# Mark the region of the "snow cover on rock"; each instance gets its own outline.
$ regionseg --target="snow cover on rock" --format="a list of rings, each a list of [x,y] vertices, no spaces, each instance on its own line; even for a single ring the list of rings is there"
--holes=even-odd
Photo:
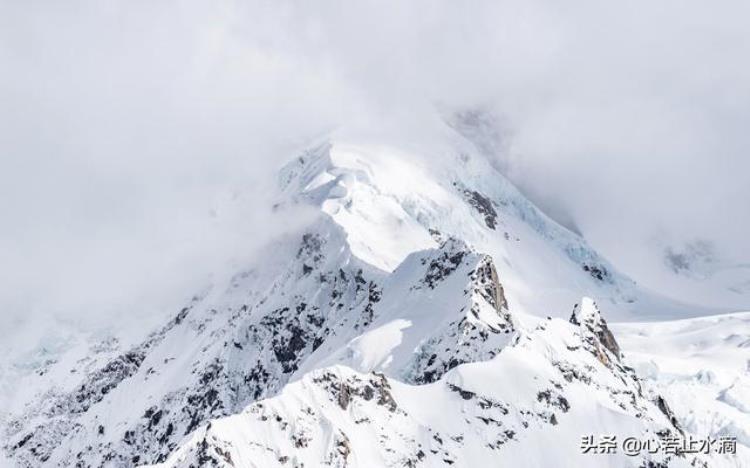
[[[275,209],[304,204],[319,208],[321,216],[305,229],[277,239],[253,265],[195,295],[172,319],[131,346],[112,338],[84,346],[60,346],[36,357],[26,373],[13,364],[29,394],[3,417],[3,449],[16,466],[132,466],[155,463],[164,466],[481,466],[495,462],[510,466],[743,466],[741,457],[649,454],[636,457],[580,454],[581,435],[607,433],[656,438],[691,431],[700,435],[736,435],[747,446],[747,371],[738,366],[749,350],[745,334],[705,348],[707,363],[718,363],[717,348],[733,353],[733,368],[711,380],[708,367],[700,384],[684,390],[682,380],[666,378],[673,362],[691,366],[680,346],[711,344],[714,318],[689,321],[699,338],[691,342],[669,323],[654,325],[655,339],[637,343],[650,324],[608,326],[607,321],[643,321],[700,315],[706,311],[684,306],[642,289],[590,248],[582,238],[554,223],[518,192],[469,141],[443,126],[425,143],[374,144],[339,135],[306,150],[279,171],[281,194]],[[736,317],[746,332],[749,322]]]
[[[331,367],[311,372],[301,380],[287,386],[278,397],[253,404],[240,414],[215,420],[192,435],[163,465],[168,467],[213,466],[279,467],[288,466],[482,466],[495,459],[508,466],[704,466],[705,461],[692,457],[658,456],[628,457],[623,455],[604,458],[576,453],[582,433],[610,433],[613,428],[646,438],[680,431],[657,406],[652,395],[643,389],[632,370],[624,366],[587,325],[574,326],[559,319],[540,320],[532,329],[517,333],[513,341],[495,359],[457,367],[432,384],[413,386],[377,373],[362,374],[345,367]],[[600,321],[593,325],[600,330],[607,328]]]

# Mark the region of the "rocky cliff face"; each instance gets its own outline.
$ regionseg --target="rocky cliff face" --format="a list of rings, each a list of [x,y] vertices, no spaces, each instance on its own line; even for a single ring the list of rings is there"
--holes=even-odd
[[[405,261],[397,274],[407,270],[413,281],[390,284],[387,276],[341,251],[334,224],[322,223],[332,231],[303,233],[287,268],[265,285],[251,274],[236,278],[227,294],[233,299],[220,305],[197,298],[164,327],[136,347],[114,358],[100,369],[90,373],[74,391],[51,398],[13,421],[9,433],[12,442],[6,447],[19,463],[28,467],[51,462],[61,465],[102,466],[110,465],[125,466],[163,461],[181,439],[209,420],[238,412],[254,401],[275,394],[305,365],[314,367],[316,361],[348,341],[376,329],[380,319],[398,312],[391,308],[408,296],[413,307],[429,308],[443,321],[434,329],[414,330],[414,338],[424,342],[420,353],[401,362],[406,380],[418,382],[434,381],[459,364],[494,357],[507,342],[514,329],[491,258],[472,251],[466,244],[451,238],[436,249],[418,253]],[[451,298],[444,303],[424,298],[425,290]],[[113,421],[111,409],[124,404],[122,415]],[[390,301],[382,308],[384,283]]]
[[[659,406],[662,400],[645,391],[633,371],[621,365],[618,358],[584,325],[572,325],[558,319],[540,321],[534,328],[515,331],[513,340],[491,360],[454,368],[429,385],[409,385],[376,373],[362,374],[344,366],[317,370],[285,388],[280,396],[251,405],[240,414],[216,420],[198,430],[162,465],[171,467],[216,466],[278,467],[313,466],[361,467],[366,466],[474,466],[481,461],[501,460],[509,466],[560,466],[560,452],[571,458],[563,466],[601,466],[601,457],[576,454],[578,430],[598,431],[615,424],[626,426],[638,437],[657,438],[679,431]],[[647,453],[636,457],[615,454],[607,463],[613,466],[707,466],[700,456],[682,456]]]

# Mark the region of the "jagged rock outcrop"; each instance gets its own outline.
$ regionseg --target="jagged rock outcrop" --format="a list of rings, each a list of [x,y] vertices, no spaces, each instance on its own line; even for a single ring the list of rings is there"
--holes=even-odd
[[[389,278],[337,249],[336,233],[307,232],[292,251],[289,265],[273,281],[254,285],[253,274],[232,279],[229,293],[246,288],[266,289],[266,293],[254,293],[252,302],[245,299],[219,305],[198,298],[149,339],[87,376],[78,388],[17,419],[9,436],[8,450],[23,467],[41,464],[96,466],[126,466],[163,461],[179,440],[212,419],[236,413],[246,405],[278,392],[301,368],[314,367],[319,359],[336,349],[336,343],[378,330],[407,301],[416,316],[431,308],[434,326],[412,329],[414,343],[422,343],[418,355],[403,359],[403,379],[420,383],[434,381],[459,364],[493,358],[510,340],[515,329],[492,258],[475,252],[461,240],[449,239],[436,249],[414,254]],[[128,400],[127,411],[141,415],[135,419],[123,416],[118,420],[107,416],[108,408]],[[184,367],[190,372],[180,374],[178,385],[172,382],[174,369]],[[176,343],[191,343],[189,355],[175,349]],[[144,392],[138,396],[131,393],[134,385]],[[425,296],[424,289],[429,289],[435,296]],[[35,425],[34,420],[48,422]]]
[[[324,466],[350,467],[377,466],[476,466],[476,461],[499,459],[511,465],[599,467],[600,457],[576,453],[568,444],[578,445],[581,427],[595,434],[605,426],[602,418],[613,418],[627,425],[641,437],[666,438],[673,428],[655,403],[644,394],[633,371],[618,364],[615,354],[583,324],[569,324],[557,319],[542,322],[532,330],[521,332],[517,340],[491,361],[456,367],[433,384],[415,386],[404,384],[380,374],[363,374],[344,367],[323,368],[288,386],[280,396],[251,405],[244,413],[215,421],[196,433],[161,466],[170,468],[194,466],[208,453],[215,466],[254,467]],[[623,467],[657,466],[683,467],[706,466],[700,456],[641,453],[637,456],[613,455],[608,459]],[[589,350],[591,336],[608,359],[604,361]],[[547,454],[566,452],[565,462]]]
[[[620,348],[615,339],[595,302],[590,298],[584,297],[580,304],[576,304],[569,321],[574,325],[578,325],[589,333],[596,337],[596,340],[590,340],[592,345],[596,346],[597,342],[606,349],[618,360],[620,360],[621,354]]]
[[[73,391],[42,402],[14,420],[9,428],[6,449],[22,467],[49,463],[58,466],[127,466],[162,461],[182,438],[210,419],[234,413],[257,399],[274,394],[288,381],[303,361],[329,337],[348,325],[363,326],[379,299],[378,274],[340,250],[335,230],[305,233],[290,257],[288,266],[269,281],[256,281],[252,275],[233,279],[226,295],[229,301],[218,304],[196,299],[164,327],[142,343],[89,374]],[[120,406],[119,416],[112,417],[111,409]]]
[[[451,239],[441,246],[443,253],[430,263],[425,280],[428,285],[433,285],[434,277],[449,274],[460,268],[462,260],[467,259],[460,274],[468,275],[468,283],[464,288],[464,294],[467,298],[467,304],[446,324],[420,344],[414,366],[406,380],[421,383],[434,382],[451,369],[462,363],[487,360],[497,355],[510,341],[515,331],[513,319],[508,309],[508,304],[492,260],[489,256],[473,253],[464,243]]]

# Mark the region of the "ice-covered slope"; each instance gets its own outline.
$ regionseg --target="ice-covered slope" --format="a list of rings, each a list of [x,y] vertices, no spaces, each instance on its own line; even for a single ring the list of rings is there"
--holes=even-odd
[[[677,432],[664,399],[640,384],[636,374],[625,366],[591,299],[576,310],[574,324],[568,324],[571,309],[584,295],[596,299],[609,319],[624,320],[695,316],[705,311],[668,301],[637,287],[577,236],[547,218],[506,181],[470,143],[444,126],[423,144],[399,142],[387,146],[340,135],[308,149],[280,170],[279,213],[291,205],[306,204],[320,209],[320,216],[304,230],[277,239],[255,263],[240,271],[225,284],[215,284],[195,296],[175,317],[132,347],[111,346],[83,363],[60,350],[44,369],[47,375],[74,375],[60,385],[56,379],[32,374],[24,378],[34,396],[24,408],[5,418],[4,450],[20,466],[129,466],[162,462],[203,464],[207,433],[217,440],[211,454],[229,453],[237,467],[259,462],[251,447],[265,446],[287,460],[297,459],[312,467],[323,461],[369,466],[410,460],[473,466],[483,457],[518,457],[537,444],[548,444],[520,466],[545,466],[549,460],[576,455],[581,430],[660,435]],[[298,419],[310,426],[311,450],[287,444],[289,423]],[[280,419],[248,417],[268,405],[277,407]],[[404,438],[392,444],[380,436],[398,433]],[[672,457],[676,467],[688,459]],[[352,388],[341,395],[342,381]]]
[[[393,270],[409,253],[433,246],[442,238],[449,236],[461,239],[494,258],[501,276],[505,276],[509,298],[519,310],[537,312],[549,305],[564,303],[573,304],[583,290],[612,302],[624,303],[635,300],[632,282],[621,276],[579,237],[558,226],[532,205],[483,158],[471,153],[461,140],[448,142],[439,150],[424,147],[416,154],[406,154],[392,147],[355,144],[344,140],[333,145],[327,144],[310,151],[286,167],[282,174],[282,181],[287,188],[320,205],[347,232],[347,241],[354,254],[365,261],[387,271]]]
[[[606,303],[612,319],[659,319],[701,315],[712,311],[674,302],[640,288],[630,279],[622,275],[579,236],[560,226],[535,207],[493,167],[489,160],[478,153],[468,141],[444,128],[433,136],[430,144],[402,143],[405,148],[367,143],[343,136],[308,150],[281,170],[281,184],[291,199],[316,204],[346,231],[347,242],[353,253],[364,261],[386,271],[392,271],[409,253],[434,246],[447,237],[458,238],[493,258],[499,274],[503,277],[507,298],[518,311],[533,314],[559,314],[561,304],[568,307],[584,295],[594,297],[601,303]]]
[[[739,443],[740,456],[750,463],[750,312],[663,322],[616,324],[613,328],[621,343],[630,363],[642,377],[652,384],[671,402],[682,427],[694,434],[707,434],[736,437]]]

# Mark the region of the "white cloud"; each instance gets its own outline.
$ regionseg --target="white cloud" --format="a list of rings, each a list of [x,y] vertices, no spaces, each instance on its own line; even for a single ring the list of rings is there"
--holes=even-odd
[[[438,102],[446,106],[491,108],[502,117],[509,141],[503,160],[512,178],[544,205],[568,213],[591,240],[631,272],[642,275],[643,243],[655,235],[655,227],[683,239],[708,238],[729,258],[743,255],[748,222],[748,136],[745,125],[750,121],[747,7],[745,2],[641,1],[624,3],[528,1],[300,2],[285,1],[149,2],[0,2],[0,201],[1,303],[6,320],[29,316],[29,309],[76,319],[104,313],[101,305],[134,305],[141,294],[168,308],[196,279],[173,274],[188,262],[205,271],[253,249],[253,220],[265,216],[264,194],[274,170],[295,144],[339,124],[366,126],[416,122]],[[208,214],[216,202],[234,189],[253,193],[229,220],[218,224]]]

